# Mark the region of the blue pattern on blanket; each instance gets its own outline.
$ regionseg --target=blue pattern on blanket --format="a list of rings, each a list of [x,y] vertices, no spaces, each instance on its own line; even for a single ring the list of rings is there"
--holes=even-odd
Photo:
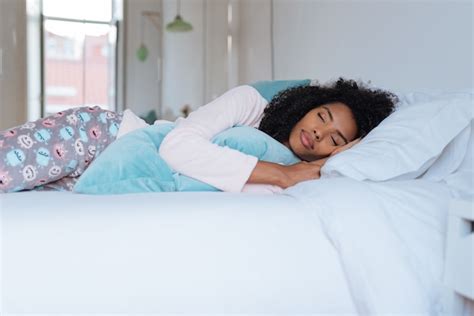
[[[74,192],[92,194],[113,194],[147,192],[195,191],[220,191],[216,188],[205,183],[181,174],[171,169],[158,153],[159,146],[164,138],[174,127],[173,123],[153,125],[129,133],[118,139],[108,146],[96,159],[80,177],[74,188]],[[238,126],[223,131],[213,138],[212,142],[220,146],[226,146],[256,157],[260,160],[283,164],[292,164],[300,161],[291,151],[281,143],[255,128],[244,126]]]

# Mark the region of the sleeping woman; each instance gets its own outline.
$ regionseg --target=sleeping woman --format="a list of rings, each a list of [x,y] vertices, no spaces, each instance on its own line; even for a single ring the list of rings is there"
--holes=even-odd
[[[187,117],[177,119],[173,130],[166,135],[159,149],[159,154],[171,168],[180,173],[206,183],[226,192],[240,192],[261,191],[276,192],[300,182],[319,178],[322,165],[329,157],[349,148],[355,144],[393,111],[397,99],[395,95],[387,91],[370,88],[354,81],[341,78],[323,85],[304,80],[296,81],[272,81],[261,84],[239,86],[228,91],[213,101],[199,108]],[[76,181],[93,160],[111,143],[128,132],[144,126],[138,117],[128,110],[123,113],[117,113],[94,107],[80,107],[65,111],[0,132],[0,192],[11,192],[35,189],[72,190]],[[222,147],[212,143],[211,139],[219,133],[237,125],[242,125],[257,128],[283,144],[302,160],[299,164],[285,165],[258,160],[258,158],[227,147]]]

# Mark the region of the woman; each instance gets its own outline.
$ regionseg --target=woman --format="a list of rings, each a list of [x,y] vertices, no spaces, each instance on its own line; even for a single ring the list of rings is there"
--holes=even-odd
[[[268,102],[257,89],[251,86],[240,86],[229,91],[217,99],[191,113],[188,118],[178,120],[175,128],[164,138],[159,151],[160,155],[174,170],[229,192],[252,191],[256,184],[260,184],[258,190],[278,191],[302,181],[319,178],[321,167],[328,157],[348,148],[356,143],[392,112],[397,99],[395,95],[386,91],[368,88],[353,81],[340,78],[325,85],[301,86],[283,90]],[[256,158],[228,148],[216,146],[208,141],[216,134],[235,125],[244,125],[256,127],[287,146],[305,162],[287,166],[260,161]]]
[[[341,79],[326,85],[300,86],[284,89],[268,102],[256,87],[245,85],[230,90],[215,100],[191,113],[186,119],[181,118],[176,121],[176,126],[164,139],[159,150],[161,157],[176,171],[209,184],[223,191],[234,192],[261,190],[278,191],[302,181],[319,178],[319,170],[328,157],[353,145],[392,112],[396,98],[393,94],[380,90],[372,90],[353,81]],[[37,188],[46,188],[72,190],[77,179],[87,167],[113,140],[134,129],[143,127],[143,123],[129,110],[123,114],[103,110],[98,107],[83,107],[65,111],[0,133],[0,193]],[[236,125],[244,125],[256,127],[282,143],[294,152],[304,162],[288,166],[261,161],[254,157],[226,147],[218,146],[209,142],[216,134]]]

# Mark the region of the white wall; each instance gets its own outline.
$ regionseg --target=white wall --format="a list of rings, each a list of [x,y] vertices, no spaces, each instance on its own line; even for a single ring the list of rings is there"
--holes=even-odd
[[[366,81],[371,80],[373,84],[396,91],[465,89],[472,86],[472,4],[467,0],[458,1],[440,0],[361,1],[357,0],[229,0],[233,7],[233,20],[229,28],[228,21],[227,0],[181,0],[181,16],[193,25],[194,31],[187,33],[170,33],[163,30],[163,90],[161,102],[165,119],[173,119],[181,114],[182,107],[187,104],[194,109],[210,101],[235,85],[248,83],[260,80],[315,78],[325,81],[342,76]],[[176,0],[163,0],[163,27],[175,18],[176,12]],[[234,36],[230,60],[227,51],[227,34]]]
[[[25,1],[9,0],[0,0],[0,103],[0,131],[23,123],[27,120],[27,97],[26,52],[26,8]]]
[[[271,80],[273,75],[272,70],[272,41],[271,18],[271,0],[239,0],[240,17],[239,34],[239,84],[246,84],[262,80]]]
[[[206,93],[204,102],[208,102],[214,99],[229,89],[238,85],[245,84],[260,80],[270,80],[272,76],[271,66],[272,62],[271,55],[271,27],[270,18],[271,0],[232,0],[228,1],[216,0],[206,0],[204,3],[206,8],[205,23],[207,27],[205,46],[206,64]],[[229,12],[228,3],[231,7]]]
[[[341,76],[372,81],[373,84],[398,91],[417,90],[423,91],[461,89],[472,88],[473,52],[472,2],[468,0],[458,1],[437,0],[427,1],[372,1],[274,0],[274,33],[275,79],[304,78],[317,78],[323,81]]]
[[[205,30],[203,51],[205,60],[204,67],[204,85],[205,93],[200,104],[204,104],[220,95],[222,91],[226,91],[228,86],[227,77],[228,64],[227,53],[227,35],[228,31],[227,24],[227,1],[211,0],[204,0],[204,26]]]
[[[118,110],[124,108],[129,108],[139,115],[146,114],[149,110],[154,110],[159,114],[161,99],[161,54],[162,31],[155,28],[153,24],[149,19],[142,16],[142,11],[147,11],[156,12],[160,14],[158,22],[161,24],[162,18],[162,13],[161,0],[128,0],[124,2],[124,13],[125,39],[124,43],[125,63],[123,77],[124,83],[122,83],[122,77],[119,81],[120,85],[124,84],[124,96],[119,97],[120,104]],[[136,57],[136,53],[141,44],[141,24],[143,19],[144,21],[144,36],[143,41],[148,50],[148,58],[143,62]]]
[[[187,104],[194,108],[201,106],[204,98],[204,54],[203,47],[204,43],[203,24],[203,0],[183,0],[181,3],[181,17],[186,21],[192,24],[193,28],[192,32],[175,33],[164,31],[163,36],[163,87],[162,103],[164,119],[173,119],[173,116],[179,116],[181,108]],[[163,28],[170,22],[174,20],[177,12],[176,5],[176,0],[163,0]]]
[[[240,84],[261,80],[270,80],[272,75],[271,66],[271,27],[270,18],[271,0],[181,0],[181,16],[193,25],[193,31],[186,33],[170,33],[164,30],[163,39],[163,93],[162,100],[164,119],[173,119],[181,114],[181,109],[186,103],[194,109],[216,98],[227,90]],[[164,26],[172,20],[176,14],[176,0],[163,0],[163,6]],[[228,34],[232,37],[232,43],[229,47]],[[228,3],[233,8],[228,12]]]

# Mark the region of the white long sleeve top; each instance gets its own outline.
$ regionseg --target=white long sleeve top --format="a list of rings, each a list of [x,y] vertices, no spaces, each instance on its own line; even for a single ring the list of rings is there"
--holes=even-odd
[[[254,87],[247,85],[242,85],[228,91],[211,102],[190,113],[187,118],[180,118],[176,120],[175,127],[164,139],[159,149],[160,156],[167,162],[170,167],[180,173],[209,184],[225,192],[272,193],[282,192],[282,188],[273,185],[253,184],[246,184],[258,161],[258,158],[227,147],[219,146],[211,142],[212,137],[229,128],[239,125],[258,127],[263,117],[264,110],[268,103]],[[130,113],[126,114],[119,130],[119,138],[124,133],[143,126],[143,122],[139,123]],[[159,124],[160,120],[154,123]]]

